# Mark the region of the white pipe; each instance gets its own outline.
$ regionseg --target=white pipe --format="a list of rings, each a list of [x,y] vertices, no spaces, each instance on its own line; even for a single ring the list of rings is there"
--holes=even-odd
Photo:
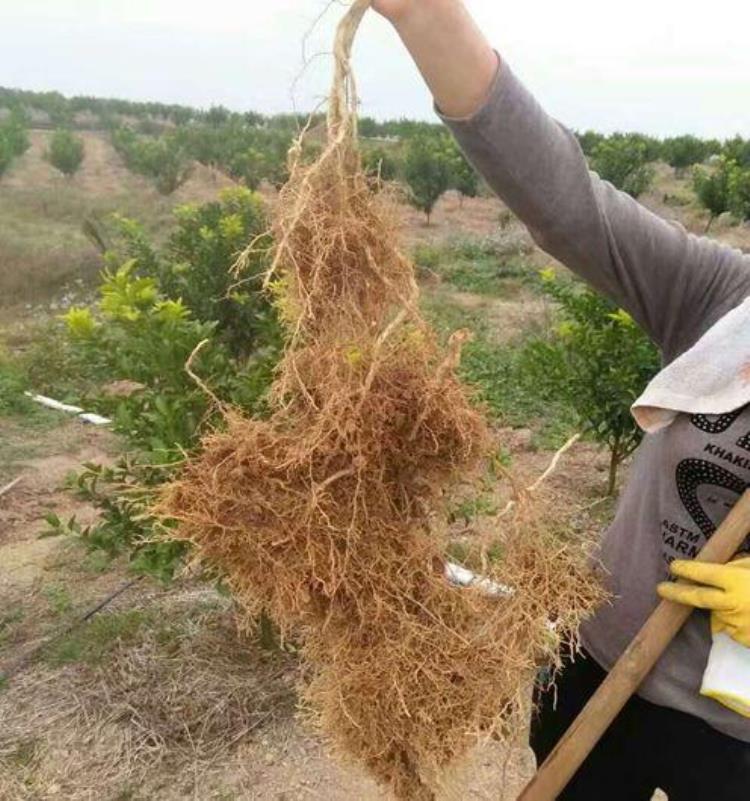
[[[86,413],[82,408],[64,403],[45,396],[28,392],[23,393],[32,400],[37,403],[51,409],[75,415],[81,420],[96,425],[109,425],[112,421],[109,419],[93,413]]]
[[[446,578],[452,583],[464,587],[476,586],[487,594],[495,596],[500,595],[513,595],[516,591],[511,587],[494,582],[492,580],[478,576],[468,569],[453,562],[446,562],[445,567],[445,572]]]
[[[78,415],[84,412],[82,408],[66,404],[48,397],[42,395],[34,394],[30,392],[25,392],[25,395],[29,397],[34,401],[48,408],[69,413]]]
[[[470,587],[474,586],[480,589],[488,595],[493,596],[511,596],[515,594],[515,589],[506,585],[502,585],[484,577],[478,576],[468,569],[452,562],[446,562],[444,572],[446,577],[452,584],[463,587]],[[546,625],[549,631],[555,632],[557,627],[555,623],[547,621]]]

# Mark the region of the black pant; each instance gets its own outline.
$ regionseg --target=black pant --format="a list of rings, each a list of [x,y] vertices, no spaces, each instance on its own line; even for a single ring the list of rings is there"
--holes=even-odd
[[[635,696],[626,706],[566,789],[559,797],[559,801],[650,801],[656,787],[664,790],[672,801],[750,801],[750,745],[717,732],[700,719],[681,712],[652,704]],[[537,710],[532,723],[531,744],[540,765],[607,674],[591,658],[581,653],[558,677],[555,689],[536,693]]]

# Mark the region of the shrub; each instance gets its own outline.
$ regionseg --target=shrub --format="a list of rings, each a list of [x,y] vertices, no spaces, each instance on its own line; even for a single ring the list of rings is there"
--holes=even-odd
[[[84,142],[67,129],[58,129],[52,135],[46,156],[49,162],[57,169],[67,176],[72,176],[80,167],[84,158]]]
[[[654,172],[649,163],[649,143],[639,136],[616,134],[596,145],[593,151],[591,162],[592,169],[603,179],[610,182],[617,188],[636,198],[647,191],[654,178]]]
[[[577,282],[557,280],[551,270],[543,272],[542,286],[546,294],[558,302],[560,309],[560,322],[552,337],[538,339],[529,345],[526,355],[529,369],[535,374],[538,390],[550,397],[570,403],[586,432],[610,450],[608,493],[614,494],[619,466],[637,447],[642,435],[630,412],[630,407],[659,368],[660,362],[658,351],[629,315],[604,298]]]

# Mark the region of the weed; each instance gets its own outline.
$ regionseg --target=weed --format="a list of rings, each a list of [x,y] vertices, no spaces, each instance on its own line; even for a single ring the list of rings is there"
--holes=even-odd
[[[112,566],[112,558],[103,551],[95,550],[86,554],[81,564],[81,568],[86,572],[94,574],[100,574],[105,572]]]
[[[153,614],[141,609],[133,609],[118,612],[104,613],[92,618],[89,622],[49,645],[43,656],[45,662],[55,667],[67,664],[80,662],[92,665],[99,664],[113,649],[118,643],[132,644],[137,641],[146,627],[154,621]]]
[[[489,414],[498,424],[515,427],[531,427],[535,432],[535,444],[541,447],[558,447],[576,430],[577,418],[571,402],[540,391],[538,379],[529,360],[528,339],[522,338],[512,343],[500,345],[492,341],[492,332],[485,318],[479,312],[467,310],[448,300],[434,295],[425,299],[423,303],[428,319],[443,337],[460,328],[467,328],[473,332],[473,338],[464,348],[459,373],[464,381],[475,388],[478,400],[485,406]]]
[[[25,614],[21,605],[16,606],[12,606],[0,613],[0,646],[10,639],[19,623],[23,621]]]
[[[89,528],[82,528],[78,522],[75,515],[71,516],[68,520],[63,520],[55,512],[49,512],[43,517],[48,527],[40,533],[39,537],[44,538],[56,536],[67,535],[85,536]]]
[[[501,236],[476,239],[466,238],[441,246],[421,244],[415,248],[414,257],[417,266],[435,272],[447,283],[460,290],[488,296],[502,297],[514,293],[520,284],[531,277],[532,273],[526,259],[526,242],[511,234]]]
[[[16,365],[11,364],[0,356],[0,416],[29,414],[33,411],[34,405],[32,401],[23,394],[27,388],[26,378]]]
[[[55,584],[49,585],[43,588],[42,593],[53,612],[57,615],[63,615],[69,612],[73,606],[72,598],[69,591],[65,586]]]
[[[8,754],[4,754],[8,760],[18,768],[24,768],[32,766],[37,758],[40,744],[39,739],[28,737],[17,741],[13,744],[13,748]]]
[[[489,496],[482,495],[462,501],[451,508],[450,507],[448,514],[450,522],[458,521],[462,521],[468,524],[477,517],[495,515],[498,510],[495,500]]]

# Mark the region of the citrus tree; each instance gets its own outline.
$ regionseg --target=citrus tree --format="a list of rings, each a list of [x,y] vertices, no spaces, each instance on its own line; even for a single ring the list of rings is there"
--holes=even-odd
[[[587,157],[591,157],[595,149],[606,137],[600,133],[592,130],[588,130],[584,132],[577,132],[576,135],[582,150]]]
[[[729,210],[741,221],[750,220],[750,167],[744,169],[737,164],[729,175]]]
[[[451,160],[438,136],[420,134],[409,140],[406,145],[403,160],[403,177],[408,187],[410,203],[425,213],[428,225],[430,224],[431,214],[438,199],[451,187],[452,171]]]
[[[84,159],[84,142],[68,129],[61,128],[56,130],[52,135],[46,155],[49,162],[57,169],[65,175],[70,177],[78,171]]]
[[[711,154],[709,148],[711,144],[693,135],[685,135],[665,139],[662,145],[662,154],[665,161],[679,172],[683,171],[689,167],[701,163]]]
[[[658,351],[630,316],[611,302],[579,282],[557,279],[553,270],[542,272],[542,290],[559,305],[559,321],[551,335],[531,342],[524,356],[541,392],[553,399],[566,401],[574,409],[585,432],[595,440],[608,448],[610,456],[608,495],[615,494],[619,466],[637,447],[643,435],[630,413],[630,407],[659,368],[660,362]]]
[[[696,168],[693,183],[698,200],[702,207],[708,211],[709,219],[705,230],[707,234],[715,218],[731,209],[731,182],[732,176],[738,165],[722,156],[718,166],[715,170],[709,170],[705,168]]]
[[[76,489],[102,512],[97,524],[80,531],[89,547],[113,555],[129,553],[135,569],[167,580],[178,566],[185,548],[153,537],[160,524],[152,517],[151,506],[159,485],[169,478],[206,428],[223,423],[216,401],[256,414],[263,414],[266,393],[282,348],[281,333],[270,299],[261,293],[258,278],[264,265],[262,253],[248,265],[247,284],[240,286],[230,271],[239,247],[267,228],[258,196],[243,187],[224,192],[219,202],[179,208],[176,229],[165,244],[153,245],[142,227],[131,220],[120,219],[121,235],[107,255],[98,299],[89,306],[71,308],[64,317],[64,332],[54,331],[55,374],[68,365],[75,378],[66,399],[112,417],[115,431],[128,441],[128,455],[113,466],[87,465],[76,481]],[[101,392],[112,382],[130,387],[124,394]],[[44,391],[43,375],[36,374],[34,384]],[[41,364],[48,375],[49,353]]]
[[[399,160],[392,150],[381,146],[363,148],[362,156],[363,166],[368,174],[377,176],[383,181],[387,182],[396,180],[398,176],[400,168]]]
[[[654,177],[654,170],[650,164],[653,154],[651,145],[646,138],[635,135],[616,134],[601,141],[594,147],[591,158],[591,167],[602,179],[610,182],[617,188],[636,198],[649,189]]]
[[[130,170],[153,179],[159,192],[166,195],[171,194],[185,182],[191,173],[190,157],[179,137],[171,134],[159,137],[138,136],[131,128],[117,128],[112,133],[112,142]]]
[[[215,322],[218,336],[238,355],[253,349],[257,339],[270,336],[275,327],[275,318],[266,299],[260,293],[260,276],[264,266],[264,249],[271,243],[263,235],[269,229],[261,197],[245,187],[233,187],[223,190],[218,201],[198,205],[188,204],[177,207],[174,212],[176,227],[162,248],[156,248],[149,240],[142,225],[132,219],[118,218],[117,225],[120,240],[116,248],[118,259],[135,259],[139,274],[156,278],[161,291],[170,299],[183,301],[198,319]],[[250,240],[257,240],[257,254],[248,262],[248,271],[239,278],[231,273],[231,267],[239,253]]]
[[[750,139],[744,139],[740,136],[736,136],[726,141],[723,147],[722,154],[729,160],[734,162],[742,167],[750,168]]]
[[[446,157],[450,164],[450,188],[458,190],[462,202],[465,197],[475,198],[479,191],[479,176],[452,137],[445,137],[445,148]]]
[[[0,125],[0,176],[4,173],[15,158],[23,154],[28,148],[30,144],[25,117],[19,110],[13,110],[5,122]]]

